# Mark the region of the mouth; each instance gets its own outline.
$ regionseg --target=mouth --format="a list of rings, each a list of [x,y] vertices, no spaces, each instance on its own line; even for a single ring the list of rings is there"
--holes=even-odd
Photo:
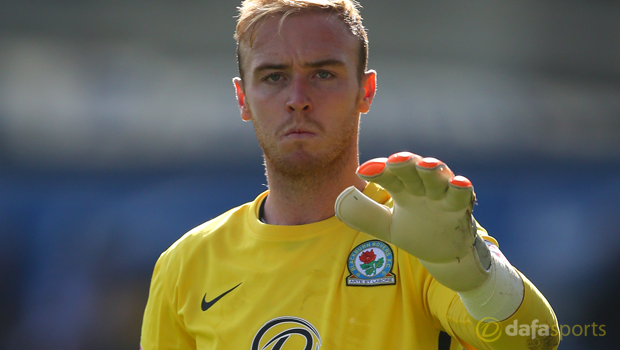
[[[293,128],[284,133],[284,139],[305,139],[313,137],[317,135],[313,132],[309,130],[302,128]]]

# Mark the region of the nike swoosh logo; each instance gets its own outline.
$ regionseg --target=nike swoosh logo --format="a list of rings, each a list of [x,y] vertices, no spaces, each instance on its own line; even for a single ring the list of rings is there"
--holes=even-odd
[[[210,301],[208,303],[206,300],[206,293],[204,296],[201,305],[202,311],[206,311],[211,307],[224,296],[232,291],[240,285],[243,283],[239,283],[239,284]]]

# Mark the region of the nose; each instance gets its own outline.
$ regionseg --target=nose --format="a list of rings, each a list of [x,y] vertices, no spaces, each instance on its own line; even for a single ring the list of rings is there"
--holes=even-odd
[[[301,77],[296,77],[291,84],[291,93],[286,105],[287,110],[289,113],[296,112],[308,112],[312,111],[312,104],[310,99],[309,94],[311,88],[310,84],[306,80]]]

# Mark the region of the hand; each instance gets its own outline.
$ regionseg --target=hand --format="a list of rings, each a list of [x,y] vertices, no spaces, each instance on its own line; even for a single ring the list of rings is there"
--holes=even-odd
[[[336,202],[336,215],[349,226],[390,242],[418,258],[431,274],[442,283],[455,290],[468,290],[481,284],[486,278],[486,260],[481,263],[477,249],[483,253],[485,260],[488,253],[486,246],[477,235],[477,227],[471,215],[475,199],[472,183],[465,177],[457,176],[442,162],[433,158],[425,158],[409,152],[400,152],[387,158],[379,158],[368,161],[358,168],[357,173],[360,178],[379,184],[391,195],[394,204],[392,209],[374,202],[352,186],[341,193]]]

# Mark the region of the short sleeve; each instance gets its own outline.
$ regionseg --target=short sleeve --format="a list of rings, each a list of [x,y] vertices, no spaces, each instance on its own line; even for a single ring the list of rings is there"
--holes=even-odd
[[[175,278],[175,274],[170,272],[168,261],[169,256],[164,253],[158,260],[155,266],[151,282],[148,299],[143,320],[140,345],[142,350],[169,350],[173,349],[184,350],[196,349],[195,341],[191,335],[186,331],[182,320],[177,311],[176,305]]]

